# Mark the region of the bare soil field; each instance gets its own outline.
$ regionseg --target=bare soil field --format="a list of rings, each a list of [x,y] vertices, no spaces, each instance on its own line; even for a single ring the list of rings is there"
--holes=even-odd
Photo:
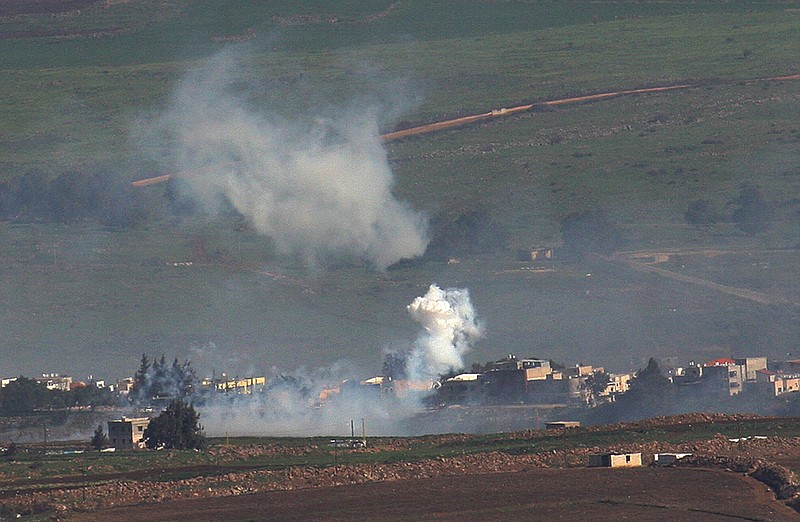
[[[647,468],[622,470],[574,469],[531,469],[515,473],[497,473],[361,484],[253,494],[234,497],[187,499],[150,505],[133,506],[80,515],[70,520],[98,521],[111,519],[196,521],[203,520],[420,520],[432,518],[439,520],[530,520],[534,519],[575,520],[588,516],[597,521],[629,519],[643,521],[659,521],[667,517],[683,521],[762,520],[797,520],[798,514],[790,508],[777,502],[764,485],[750,478],[717,470],[673,468]]]

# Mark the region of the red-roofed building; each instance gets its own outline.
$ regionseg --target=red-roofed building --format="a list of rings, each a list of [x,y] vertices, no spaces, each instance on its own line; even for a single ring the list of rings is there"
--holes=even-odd
[[[726,358],[720,358],[713,360],[706,363],[702,366],[708,367],[719,366],[731,366],[736,364],[736,361],[734,359]]]

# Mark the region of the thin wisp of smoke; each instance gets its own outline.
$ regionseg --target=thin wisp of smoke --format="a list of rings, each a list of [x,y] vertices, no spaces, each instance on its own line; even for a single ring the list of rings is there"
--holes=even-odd
[[[184,178],[193,196],[210,209],[218,208],[220,201],[226,201],[249,220],[257,231],[271,237],[282,252],[299,256],[313,268],[332,258],[354,256],[382,269],[398,261],[423,255],[428,242],[426,218],[392,195],[394,180],[379,132],[380,107],[367,105],[357,110],[329,109],[326,113],[279,115],[281,108],[253,108],[251,101],[236,83],[238,62],[232,53],[223,52],[187,76],[177,89],[173,106],[161,121],[171,143],[171,157],[181,170],[190,173]]]

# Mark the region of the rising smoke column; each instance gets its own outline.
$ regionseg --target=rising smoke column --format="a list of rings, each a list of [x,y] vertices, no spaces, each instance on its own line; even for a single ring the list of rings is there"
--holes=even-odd
[[[281,115],[281,107],[256,107],[253,94],[242,88],[240,63],[231,52],[223,52],[187,76],[177,89],[173,106],[162,122],[163,131],[170,137],[170,160],[189,174],[183,177],[192,195],[211,210],[227,199],[242,215],[250,220],[257,231],[272,238],[283,253],[299,255],[311,267],[332,257],[349,256],[361,258],[381,270],[400,260],[422,255],[427,245],[427,219],[392,195],[394,180],[379,131],[380,115],[388,110],[377,105],[352,103],[349,109],[327,108],[325,113]]]
[[[468,290],[451,288],[443,290],[433,283],[424,296],[415,298],[407,308],[413,319],[422,325],[426,331],[415,342],[409,357],[407,372],[412,379],[435,379],[441,374],[453,369],[461,369],[464,365],[463,356],[470,348],[471,342],[482,335],[482,328],[476,317],[474,309],[470,301]]]

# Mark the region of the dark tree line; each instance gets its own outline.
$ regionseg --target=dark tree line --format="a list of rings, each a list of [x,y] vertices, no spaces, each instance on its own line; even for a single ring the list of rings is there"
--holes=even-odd
[[[148,217],[148,203],[142,190],[131,187],[127,182],[105,172],[88,173],[76,171],[63,172],[55,177],[50,177],[40,170],[30,170],[25,174],[6,181],[0,181],[0,220],[8,220],[16,222],[51,222],[72,223],[87,220],[94,220],[108,226],[135,226]]]
[[[561,221],[561,232],[563,243],[563,255],[564,259],[579,261],[591,254],[600,254],[607,255],[617,250],[625,244],[623,231],[611,218],[608,213],[602,210],[592,210],[569,214]]]
[[[101,389],[91,383],[86,386],[77,387],[69,391],[50,390],[43,384],[33,379],[21,376],[0,390],[0,416],[18,416],[30,414],[36,411],[45,410],[55,410],[70,407],[112,405],[116,400],[113,394],[107,389]]]
[[[510,234],[505,226],[491,217],[488,212],[481,210],[471,210],[459,215],[456,219],[452,220],[442,217],[433,220],[431,224],[432,235],[431,240],[425,254],[426,258],[436,260],[446,260],[452,256],[461,256],[469,254],[491,254],[504,250],[507,246],[510,238]]]
[[[737,197],[728,203],[735,206],[731,214],[727,215],[721,211],[710,201],[706,199],[699,199],[690,203],[684,215],[689,224],[700,226],[716,224],[728,220],[733,223],[736,228],[748,235],[755,235],[767,231],[773,223],[777,206],[774,202],[767,201],[759,188],[752,185],[746,184],[740,187]]]
[[[140,361],[140,366],[135,375],[133,387],[129,395],[130,399],[133,403],[141,406],[151,404],[156,400],[166,398],[190,399],[197,390],[197,377],[188,359],[181,364],[176,356],[171,365],[163,354],[160,359],[155,359],[151,362],[147,355],[143,354]]]

